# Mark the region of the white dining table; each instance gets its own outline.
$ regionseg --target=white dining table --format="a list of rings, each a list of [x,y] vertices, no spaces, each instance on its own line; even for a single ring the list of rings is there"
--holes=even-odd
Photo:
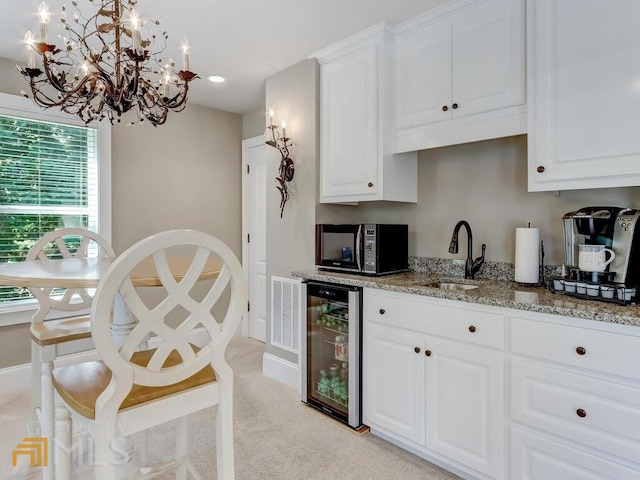
[[[76,258],[72,258],[23,261],[0,264],[0,285],[20,287],[77,289],[84,288],[96,288],[114,259],[114,257],[82,258]],[[122,301],[115,304],[112,328],[115,342],[118,346],[135,325],[135,320]],[[146,258],[133,271],[131,278],[133,285],[137,287],[150,287],[162,285],[151,258]],[[167,261],[175,279],[179,281],[183,278],[191,264],[192,258],[188,257],[169,257]],[[207,262],[198,280],[208,280],[217,278],[223,263],[217,259],[211,258]]]

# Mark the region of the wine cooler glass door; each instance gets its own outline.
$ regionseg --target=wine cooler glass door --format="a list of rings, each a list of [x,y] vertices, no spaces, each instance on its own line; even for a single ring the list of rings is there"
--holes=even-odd
[[[331,285],[307,283],[306,333],[305,350],[306,365],[305,370],[306,381],[303,387],[306,391],[306,402],[343,422],[356,427],[360,425],[359,367],[360,335],[359,326],[360,322],[359,293],[358,289],[343,288]]]

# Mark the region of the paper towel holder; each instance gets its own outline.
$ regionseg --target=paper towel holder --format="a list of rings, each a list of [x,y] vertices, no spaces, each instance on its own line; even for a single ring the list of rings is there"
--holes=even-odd
[[[544,256],[545,258],[544,244],[543,240],[540,240],[540,251],[539,274],[539,282],[531,283],[519,282],[514,279],[514,283],[519,286],[528,287],[547,286],[544,276]],[[530,222],[528,227],[530,228]]]

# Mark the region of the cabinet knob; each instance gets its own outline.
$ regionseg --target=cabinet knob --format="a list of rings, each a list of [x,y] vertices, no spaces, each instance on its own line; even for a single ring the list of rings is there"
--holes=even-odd
[[[369,182],[368,185],[369,188],[371,188],[375,185],[371,182]]]
[[[384,308],[380,308],[379,311],[380,314],[383,315],[387,312],[386,311]]]
[[[576,348],[576,353],[579,355],[585,355],[586,353],[586,349],[584,347],[580,346]]]
[[[432,353],[430,350],[425,350],[425,356],[430,357]]]
[[[474,325],[470,325],[468,328],[468,329],[471,333],[475,333],[476,331],[476,327]]]
[[[418,354],[419,354],[421,350],[420,347],[414,347],[414,352]]]
[[[442,107],[442,111],[446,112],[447,110],[448,112],[448,106],[445,105]]]
[[[576,413],[580,418],[584,418],[587,415],[585,410],[581,409],[577,409],[576,412]]]
[[[452,107],[453,109],[457,109],[458,108],[458,104],[457,103],[453,103]]]
[[[543,166],[538,166],[536,170],[537,170],[538,173],[543,173],[545,171],[545,167]]]

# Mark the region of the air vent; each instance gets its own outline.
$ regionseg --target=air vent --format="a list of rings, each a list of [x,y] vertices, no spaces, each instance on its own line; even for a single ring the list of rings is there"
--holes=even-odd
[[[272,276],[272,300],[271,323],[271,345],[297,354],[299,351],[299,336],[301,304],[300,289],[301,291],[300,280]]]

